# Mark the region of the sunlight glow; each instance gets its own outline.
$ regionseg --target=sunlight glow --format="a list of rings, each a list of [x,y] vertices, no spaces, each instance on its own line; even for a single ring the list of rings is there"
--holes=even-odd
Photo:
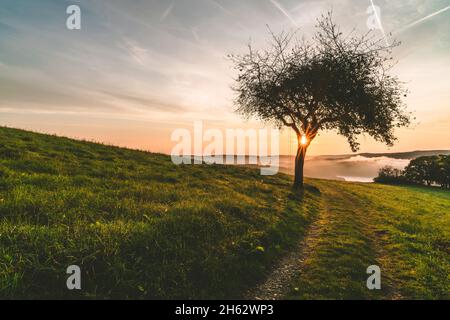
[[[302,136],[301,141],[300,140],[301,145],[306,145],[307,144],[307,140],[306,136]]]

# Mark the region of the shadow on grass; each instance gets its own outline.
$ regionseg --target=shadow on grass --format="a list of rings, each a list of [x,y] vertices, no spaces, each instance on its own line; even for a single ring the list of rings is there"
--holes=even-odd
[[[292,188],[290,193],[287,197],[291,200],[299,201],[303,201],[306,193],[309,193],[320,197],[321,193],[320,189],[312,185],[306,184],[305,184],[303,188],[293,187]]]

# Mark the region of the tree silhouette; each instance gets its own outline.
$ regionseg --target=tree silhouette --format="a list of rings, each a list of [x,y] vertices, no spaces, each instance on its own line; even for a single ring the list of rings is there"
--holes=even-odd
[[[450,156],[446,155],[436,155],[434,156],[425,156],[414,159],[410,161],[409,165],[405,168],[404,172],[404,176],[407,181],[411,183],[424,184],[429,186],[433,184],[437,184],[444,188],[449,188],[450,184]]]
[[[390,184],[418,184],[422,185],[425,184],[429,186],[434,185],[439,185],[443,188],[450,189],[450,155],[437,155],[433,156],[424,156],[413,159],[404,170],[397,169],[387,166],[380,169],[378,175],[374,180],[376,182]]]
[[[320,130],[333,130],[347,138],[351,148],[355,153],[359,148],[358,136],[365,133],[377,140],[391,146],[396,139],[394,135],[395,128],[410,125],[410,115],[405,112],[402,100],[406,93],[398,79],[388,74],[393,65],[391,49],[400,43],[395,43],[389,46],[384,45],[384,39],[375,37],[371,32],[357,36],[354,30],[347,35],[343,34],[333,21],[331,12],[318,19],[315,35],[310,41],[298,40],[295,32],[283,32],[277,35],[270,31],[271,41],[268,49],[260,51],[254,49],[249,44],[249,52],[243,55],[230,55],[231,60],[238,72],[233,88],[237,95],[235,100],[236,112],[248,118],[253,116],[281,127],[289,127],[295,131],[298,143],[295,165],[295,175],[294,186],[303,188],[303,168],[307,149]]]

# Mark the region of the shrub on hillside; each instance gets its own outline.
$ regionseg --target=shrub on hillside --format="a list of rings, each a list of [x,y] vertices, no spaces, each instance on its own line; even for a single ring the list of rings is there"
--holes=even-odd
[[[439,185],[444,188],[450,188],[450,156],[439,155],[437,156],[430,156],[420,157],[413,160],[410,163],[405,169],[405,176],[407,180],[418,184],[435,185]]]
[[[374,181],[378,183],[393,184],[402,184],[407,182],[405,178],[404,173],[402,170],[394,168],[390,166],[385,166],[380,169],[378,175],[374,180]]]
[[[378,175],[374,180],[376,182],[390,184],[403,184],[407,183],[412,184],[429,185],[427,186],[438,185],[449,190],[450,186],[450,156],[442,155],[437,155],[435,156],[426,156],[413,159],[403,171],[389,166],[381,168]]]

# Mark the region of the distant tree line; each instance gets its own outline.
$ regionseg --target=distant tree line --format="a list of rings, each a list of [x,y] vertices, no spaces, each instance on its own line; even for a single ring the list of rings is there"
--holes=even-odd
[[[398,184],[418,184],[431,186],[432,185],[439,185],[443,188],[450,189],[450,155],[438,155],[434,156],[427,156],[419,157],[411,161],[407,167],[403,170],[398,169],[388,166],[381,168],[378,175],[374,180],[379,183]]]

